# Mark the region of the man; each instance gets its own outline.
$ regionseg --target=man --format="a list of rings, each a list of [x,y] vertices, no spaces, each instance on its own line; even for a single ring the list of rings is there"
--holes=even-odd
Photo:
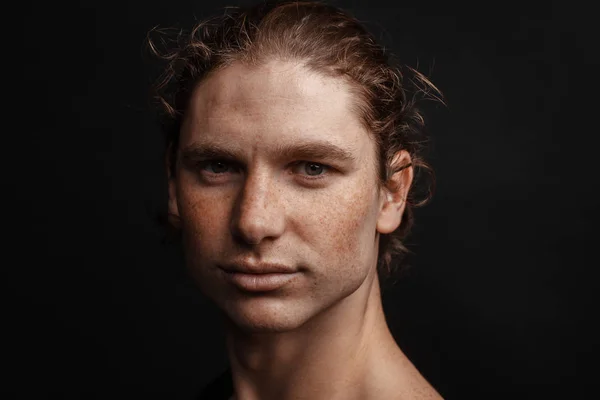
[[[164,56],[170,63],[158,92],[167,113],[169,213],[173,224],[181,233],[188,268],[201,289],[222,311],[231,370],[205,393],[204,398],[215,398],[221,382],[224,397],[237,400],[270,399],[432,399],[441,397],[408,360],[390,334],[382,308],[378,268],[387,268],[393,250],[402,249],[400,241],[410,225],[411,190],[415,166],[422,164],[418,144],[423,121],[403,87],[402,75],[387,63],[387,56],[356,20],[336,8],[313,2],[269,2],[197,25],[183,46]],[[415,77],[426,84],[427,80],[416,72]]]

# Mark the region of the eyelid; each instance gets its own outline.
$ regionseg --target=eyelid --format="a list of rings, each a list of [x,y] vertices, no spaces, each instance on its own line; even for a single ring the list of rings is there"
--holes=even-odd
[[[216,158],[212,159],[208,158],[207,159],[199,160],[197,163],[198,166],[203,167],[208,164],[213,163],[222,163],[234,168],[239,169],[241,168],[239,164],[237,162],[223,158]]]

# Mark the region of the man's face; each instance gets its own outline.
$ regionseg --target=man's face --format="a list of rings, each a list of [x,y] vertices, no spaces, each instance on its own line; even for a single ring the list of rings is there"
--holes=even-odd
[[[213,74],[194,90],[182,129],[178,151],[176,176],[170,178],[170,210],[180,215],[186,260],[193,276],[205,294],[219,306],[236,325],[249,331],[283,331],[297,328],[320,312],[356,291],[376,269],[378,242],[377,227],[382,205],[376,179],[375,145],[352,108],[352,95],[345,81],[312,73],[297,63],[273,61],[252,70],[238,62]],[[296,272],[288,282],[274,289],[263,290],[234,284],[224,267],[247,265],[281,264]]]

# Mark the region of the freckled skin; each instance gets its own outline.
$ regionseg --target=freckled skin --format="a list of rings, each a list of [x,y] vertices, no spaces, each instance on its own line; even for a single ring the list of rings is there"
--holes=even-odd
[[[175,176],[169,176],[169,211],[180,216],[187,266],[200,288],[223,312],[237,400],[254,399],[296,399],[327,400],[440,398],[398,348],[387,327],[383,313],[376,271],[379,235],[392,232],[399,226],[413,169],[407,168],[393,177],[401,187],[389,197],[376,184],[375,144],[352,109],[352,95],[345,81],[310,72],[298,62],[271,61],[252,69],[239,63],[231,65],[212,75],[195,89],[182,126]],[[262,293],[244,293],[228,282],[219,266],[240,259],[251,261],[283,264],[302,270],[296,280],[274,291]],[[276,150],[282,146],[326,140],[354,156],[353,160],[322,162],[318,159],[280,159]],[[215,164],[190,165],[180,157],[182,150],[199,143],[226,149],[240,158],[215,170]],[[403,163],[411,162],[408,153],[402,150],[397,157]],[[309,163],[323,165],[313,177]],[[409,395],[420,389],[426,396]]]
[[[258,70],[248,71],[243,65],[235,65],[219,72],[195,91],[181,134],[180,147],[206,137],[220,144],[240,146],[247,152],[247,172],[225,173],[219,184],[209,186],[200,182],[198,176],[203,172],[178,169],[176,194],[178,211],[181,217],[189,267],[204,292],[221,307],[238,324],[252,330],[292,330],[323,309],[354,291],[360,286],[375,263],[377,252],[376,222],[380,205],[372,160],[375,153],[375,145],[355,115],[349,113],[351,97],[344,84],[336,80],[310,73],[295,65],[272,63]],[[301,136],[305,139],[326,139],[353,152],[359,161],[354,165],[342,165],[339,171],[331,171],[316,188],[303,183],[299,176],[306,173],[300,167],[290,173],[290,166],[270,162],[268,149],[278,143],[292,142]],[[303,277],[276,295],[249,298],[240,294],[222,279],[214,266],[251,253],[259,259],[307,268]]]

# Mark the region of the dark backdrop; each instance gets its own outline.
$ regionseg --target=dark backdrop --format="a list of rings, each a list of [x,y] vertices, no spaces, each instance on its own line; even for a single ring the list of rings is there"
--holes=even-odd
[[[409,242],[413,252],[411,272],[385,294],[385,306],[395,338],[424,375],[447,399],[579,398],[593,381],[590,351],[595,267],[596,167],[598,53],[594,15],[582,2],[388,2],[337,1],[362,20],[406,63],[428,74],[446,96],[448,108],[428,104],[426,111],[433,143],[430,159],[439,180],[433,202],[418,211],[416,228]],[[165,205],[166,191],[161,158],[163,142],[148,102],[148,88],[156,70],[141,43],[152,26],[185,26],[236,2],[126,0],[118,2],[23,2],[5,12],[4,63],[15,70],[3,76],[9,110],[3,123],[8,176],[4,270],[8,289],[3,313],[5,390],[24,398],[99,398],[190,399],[227,364],[216,313],[186,277],[178,248],[162,244],[161,229],[152,218]]]

